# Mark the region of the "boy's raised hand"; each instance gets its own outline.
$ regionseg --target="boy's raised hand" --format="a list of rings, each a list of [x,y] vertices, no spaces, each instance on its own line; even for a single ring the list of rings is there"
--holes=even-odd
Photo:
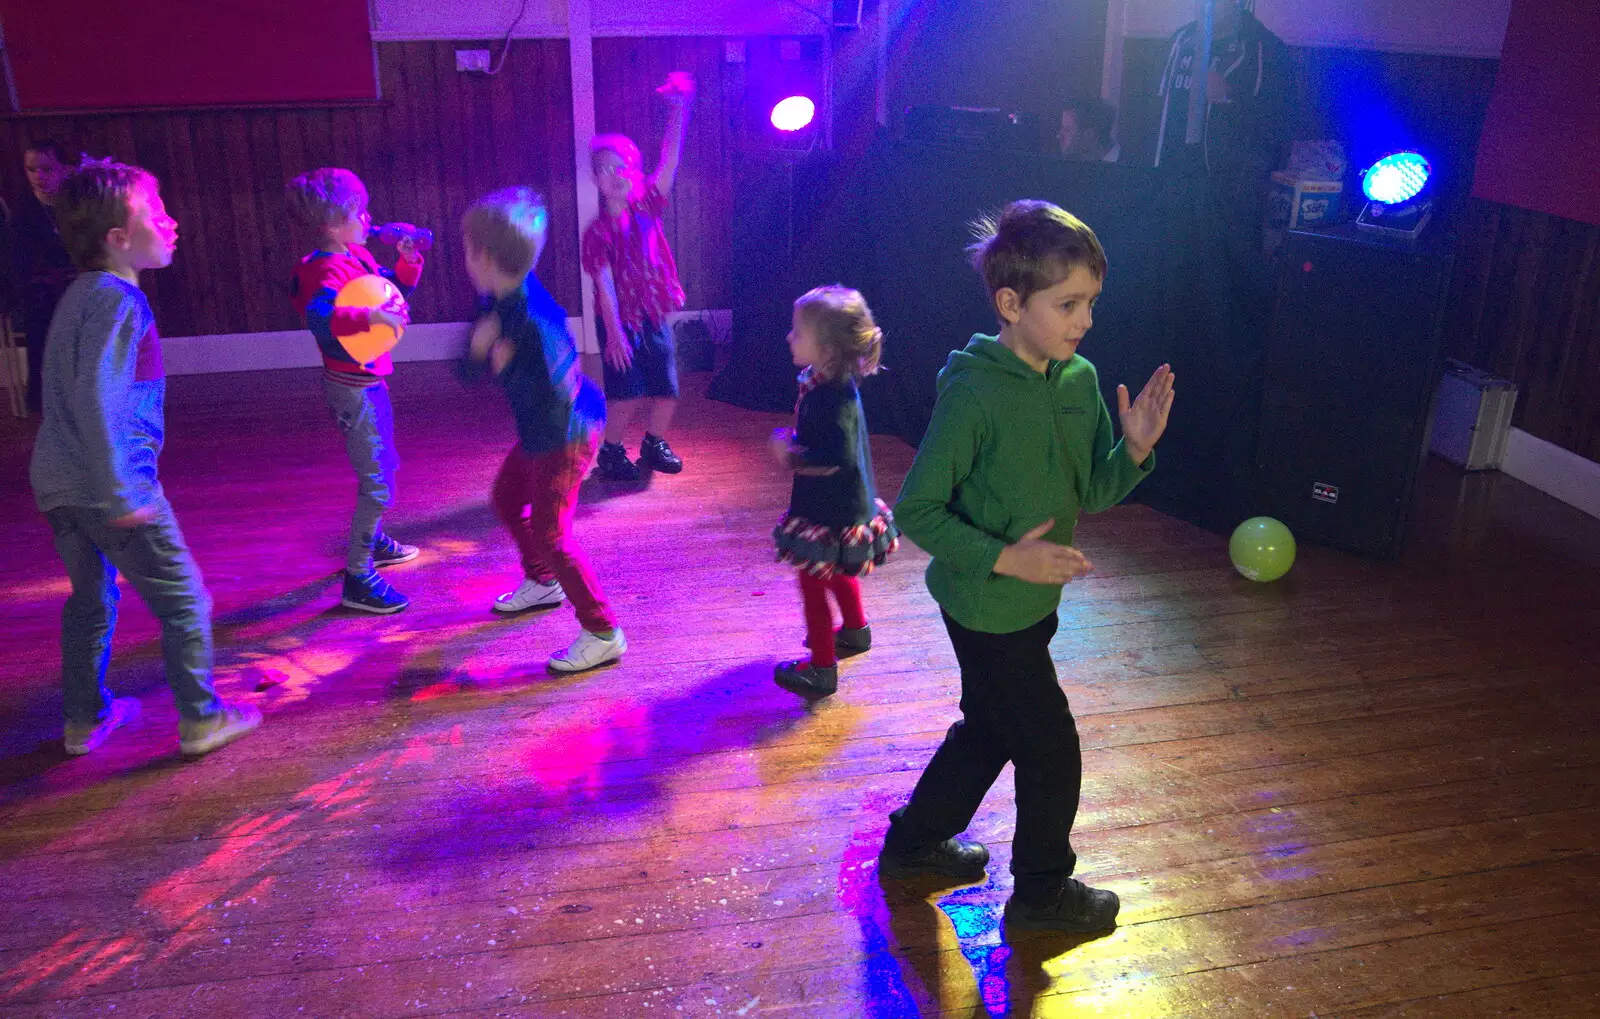
[[[1142,464],[1164,432],[1173,401],[1175,375],[1168,364],[1163,364],[1153,374],[1137,398],[1130,403],[1127,386],[1118,384],[1117,393],[1118,412],[1121,423],[1125,449],[1136,464]]]
[[[1093,570],[1093,564],[1077,549],[1049,541],[1044,538],[1055,526],[1055,521],[1051,519],[1030,530],[1015,542],[1003,549],[994,567],[994,572],[1038,584],[1062,585]]]
[[[657,92],[665,97],[670,102],[686,102],[694,97],[696,90],[696,82],[692,75],[683,71],[674,71],[669,73],[664,83],[657,88]]]

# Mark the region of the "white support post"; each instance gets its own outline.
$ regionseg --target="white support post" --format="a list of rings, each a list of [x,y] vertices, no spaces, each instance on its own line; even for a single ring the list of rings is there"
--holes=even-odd
[[[1122,80],[1124,45],[1129,0],[1109,0],[1107,6],[1105,39],[1103,51],[1101,98],[1113,106],[1120,109],[1120,88]]]
[[[570,72],[571,77],[576,199],[579,232],[599,214],[598,192],[593,181],[589,157],[589,146],[596,133],[592,9],[592,0],[568,0],[567,8]],[[587,274],[580,271],[582,332],[577,338],[580,351],[598,351],[598,334],[595,326],[596,304],[593,284]]]

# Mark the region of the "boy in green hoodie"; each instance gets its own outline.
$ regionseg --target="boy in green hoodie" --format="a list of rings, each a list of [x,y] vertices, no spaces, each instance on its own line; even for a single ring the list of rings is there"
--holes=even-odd
[[[939,376],[936,409],[893,511],[905,534],[933,556],[925,579],[940,608],[961,670],[961,712],[903,808],[894,811],[880,858],[880,872],[890,879],[930,873],[963,880],[981,880],[990,855],[983,845],[958,838],[1007,761],[1015,764],[1017,818],[1011,868],[1016,882],[1005,916],[1014,927],[1086,933],[1112,928],[1120,904],[1114,892],[1088,887],[1071,877],[1077,860],[1069,840],[1081,789],[1081,760],[1077,731],[1050,655],[1062,585],[1088,572],[1092,565],[1071,544],[1078,513],[1102,511],[1120,502],[1154,467],[1153,448],[1166,427],[1175,375],[1163,364],[1131,404],[1126,386],[1117,390],[1123,439],[1117,442],[1093,365],[1076,355],[1106,274],[1106,257],[1092,229],[1068,213],[1043,201],[1018,201],[984,224],[970,252],[1002,324],[998,337],[975,335],[963,350],[952,352]]]

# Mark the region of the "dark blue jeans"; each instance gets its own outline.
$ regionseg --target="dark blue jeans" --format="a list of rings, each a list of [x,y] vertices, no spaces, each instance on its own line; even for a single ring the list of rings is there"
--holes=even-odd
[[[965,629],[947,615],[943,617],[961,670],[961,719],[953,724],[916,785],[909,802],[893,821],[886,845],[893,851],[910,853],[964,832],[1007,761],[1014,763],[1016,822],[1011,868],[1018,898],[1030,904],[1044,903],[1075,869],[1076,857],[1069,840],[1079,801],[1082,774],[1079,738],[1066,696],[1058,683],[1048,646],[1059,625],[1054,612],[1034,625],[1013,633],[995,634]]]
[[[62,676],[66,722],[91,726],[107,717],[112,697],[105,683],[120,596],[116,581],[120,570],[159,621],[166,676],[184,720],[201,721],[221,710],[211,681],[212,657],[211,600],[169,505],[163,497],[155,504],[156,514],[152,522],[129,528],[110,527],[101,509],[64,507],[46,513],[72,588],[62,613]]]
[[[392,406],[386,382],[367,387],[352,387],[324,378],[323,389],[336,422],[345,440],[348,459],[358,479],[357,499],[347,549],[347,572],[358,575],[372,569],[374,543],[381,530],[381,516],[394,499],[396,473],[399,463],[394,443]]]

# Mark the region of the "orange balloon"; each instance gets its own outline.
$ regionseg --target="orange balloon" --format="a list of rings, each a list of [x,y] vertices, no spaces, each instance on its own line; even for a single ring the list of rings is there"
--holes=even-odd
[[[408,307],[398,288],[389,280],[375,273],[353,279],[342,287],[335,297],[335,307],[355,307],[401,311]],[[369,364],[394,347],[403,336],[403,329],[398,332],[387,325],[376,324],[362,332],[337,338],[348,354],[361,365]]]

